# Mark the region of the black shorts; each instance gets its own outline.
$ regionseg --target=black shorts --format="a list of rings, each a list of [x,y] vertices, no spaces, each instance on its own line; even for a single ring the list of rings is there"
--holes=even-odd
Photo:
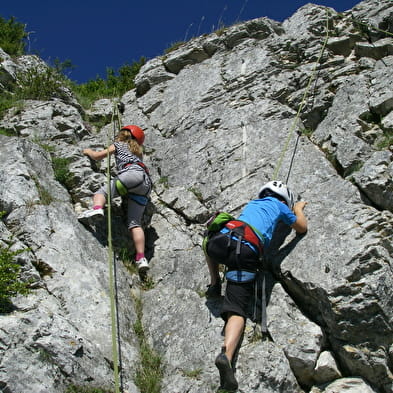
[[[252,307],[252,302],[254,294],[254,286],[255,280],[247,283],[239,283],[227,281],[227,285],[222,309],[221,316],[225,321],[227,321],[229,313],[241,316],[246,319]]]

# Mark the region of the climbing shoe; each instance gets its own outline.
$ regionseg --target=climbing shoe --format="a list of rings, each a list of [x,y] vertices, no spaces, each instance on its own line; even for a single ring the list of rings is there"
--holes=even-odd
[[[101,207],[101,209],[93,209],[85,211],[78,216],[78,220],[83,223],[89,222],[90,218],[91,219],[101,218],[104,217],[104,211]]]
[[[138,271],[140,274],[144,274],[149,270],[149,266],[148,262],[146,258],[142,258],[138,260],[137,259],[136,263],[138,270]]]
[[[235,378],[233,369],[227,357],[223,351],[216,357],[215,364],[219,371],[220,377],[220,389],[230,392],[235,392],[238,388],[238,383]]]
[[[208,285],[208,288],[205,294],[206,296],[206,298],[216,298],[221,296],[221,282],[217,280],[216,284],[212,285]]]

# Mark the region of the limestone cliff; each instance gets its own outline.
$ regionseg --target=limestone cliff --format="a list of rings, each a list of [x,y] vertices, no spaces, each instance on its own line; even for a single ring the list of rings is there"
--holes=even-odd
[[[122,124],[137,124],[146,130],[145,162],[151,170],[155,186],[146,214],[147,253],[151,266],[148,283],[142,283],[126,259],[133,252],[123,220],[121,201],[114,201],[113,220],[123,389],[131,393],[141,392],[136,382],[141,356],[140,337],[134,327],[141,322],[147,343],[162,357],[161,393],[205,393],[217,391],[220,381],[213,361],[221,346],[223,324],[219,316],[220,301],[207,302],[203,294],[209,279],[201,247],[204,223],[212,212],[223,209],[236,215],[262,184],[275,176],[286,181],[300,199],[308,201],[309,232],[302,238],[289,231],[275,241],[269,256],[273,269],[268,275],[268,336],[260,340],[257,323],[249,320],[235,369],[241,392],[325,392],[393,393],[393,171],[392,148],[393,116],[393,3],[389,0],[366,0],[344,14],[308,3],[282,24],[265,18],[245,22],[190,41],[169,54],[150,60],[136,77],[136,88],[118,99],[124,109],[121,115]],[[22,280],[32,280],[30,295],[12,298],[14,309],[0,316],[0,391],[7,393],[60,393],[72,385],[113,389],[109,268],[105,221],[96,226],[84,226],[77,221],[77,213],[90,206],[91,194],[106,181],[106,162],[95,164],[81,154],[83,147],[103,148],[113,136],[111,117],[113,102],[103,99],[85,113],[71,94],[47,101],[28,100],[9,110],[0,121],[4,136],[0,134],[0,211],[6,212],[0,223],[2,244],[13,242],[13,249],[28,249],[17,257],[22,267]],[[15,81],[16,70],[22,70],[41,60],[30,56],[14,59],[1,52],[0,83],[5,90]],[[69,164],[66,187],[58,181],[53,167],[54,159],[66,159]],[[107,123],[102,127],[95,126],[97,118]]]

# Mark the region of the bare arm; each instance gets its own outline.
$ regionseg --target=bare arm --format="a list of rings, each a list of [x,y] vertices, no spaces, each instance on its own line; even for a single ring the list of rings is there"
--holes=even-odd
[[[297,218],[296,220],[291,226],[296,232],[301,234],[306,232],[307,230],[307,220],[304,214],[304,208],[307,203],[308,202],[296,202],[294,206],[293,211]]]
[[[106,157],[109,151],[109,154],[113,154],[115,151],[115,146],[112,144],[106,149],[98,151],[95,151],[89,148],[88,149],[84,149],[82,153],[87,156],[96,161],[104,159]]]

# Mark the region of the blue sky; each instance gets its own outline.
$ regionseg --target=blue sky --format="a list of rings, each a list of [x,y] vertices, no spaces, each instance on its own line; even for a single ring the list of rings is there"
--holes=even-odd
[[[311,1],[293,0],[170,0],[163,1],[153,0],[112,0],[108,1],[96,0],[65,0],[61,1],[47,0],[4,0],[0,6],[0,16],[8,20],[13,15],[18,21],[27,25],[26,30],[30,32],[29,49],[31,53],[36,53],[47,62],[58,57],[61,61],[69,59],[77,67],[68,75],[72,80],[82,83],[99,76],[105,78],[107,66],[117,70],[121,65],[138,60],[143,56],[149,59],[163,54],[165,50],[178,41],[185,41],[193,37],[216,30],[221,25],[230,25],[236,22],[261,17],[267,17],[277,21],[282,21],[293,14],[297,9]],[[340,12],[350,9],[361,1],[355,0],[316,0],[312,3],[331,7]]]

